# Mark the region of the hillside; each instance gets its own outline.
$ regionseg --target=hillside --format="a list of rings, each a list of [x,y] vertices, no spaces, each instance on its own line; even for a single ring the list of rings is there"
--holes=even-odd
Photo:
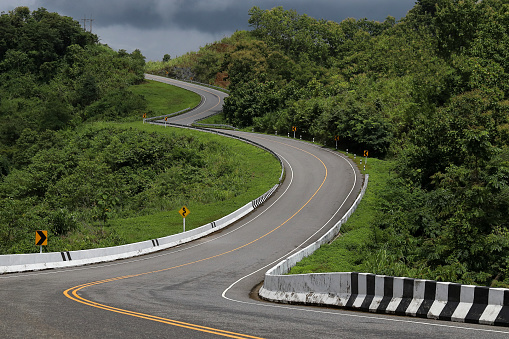
[[[294,125],[303,138],[331,144],[338,135],[340,148],[359,153],[363,150],[380,159],[389,159],[395,164],[375,201],[376,216],[370,231],[370,239],[358,249],[368,261],[381,257],[388,258],[376,273],[393,275],[398,264],[398,271],[422,278],[499,286],[509,285],[509,233],[507,217],[509,210],[509,120],[509,47],[509,2],[505,0],[419,0],[407,16],[398,20],[389,16],[384,22],[349,19],[339,23],[315,19],[281,7],[266,11],[254,6],[250,11],[250,31],[236,33],[231,37],[205,47],[182,58],[149,65],[152,72],[192,77],[196,80],[211,83],[220,81],[231,90],[223,111],[227,123],[242,127],[249,126],[260,132],[287,134]]]
[[[116,51],[98,42],[98,37],[84,31],[76,21],[41,8],[32,12],[26,7],[18,7],[14,11],[0,15],[0,254],[39,252],[34,240],[35,230],[47,230],[49,239],[45,251],[66,251],[111,246],[161,237],[182,231],[182,218],[177,212],[185,203],[193,212],[185,228],[191,229],[218,219],[265,193],[279,176],[279,162],[271,155],[253,146],[237,141],[190,131],[176,131],[172,128],[163,129],[142,122],[143,113],[152,116],[167,114],[198,105],[201,99],[199,95],[171,86],[151,83],[144,80],[144,56],[137,50],[131,53]]]

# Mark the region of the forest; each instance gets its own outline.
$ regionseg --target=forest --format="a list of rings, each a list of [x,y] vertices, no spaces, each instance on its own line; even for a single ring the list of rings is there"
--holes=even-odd
[[[44,251],[76,250],[119,245],[168,235],[182,230],[182,219],[177,211],[185,204],[194,210],[188,224],[188,229],[216,220],[267,191],[275,183],[262,180],[267,177],[277,180],[279,163],[271,155],[252,146],[218,137],[201,137],[198,132],[182,132],[141,123],[143,114],[150,116],[161,115],[163,109],[170,113],[200,104],[200,96],[169,86],[154,86],[144,80],[145,58],[138,49],[129,54],[124,50],[116,51],[98,41],[97,36],[83,30],[77,21],[41,8],[32,12],[26,7],[20,7],[0,15],[0,254],[27,253],[40,251],[34,244],[35,230],[47,230],[49,239]],[[252,162],[265,162],[263,169],[258,167]],[[176,231],[170,227],[176,219]]]
[[[124,51],[115,52],[107,46],[99,44],[97,36],[83,30],[77,21],[48,11],[42,8],[31,12],[28,7],[19,7],[0,16],[0,253],[26,253],[34,250],[32,232],[50,226],[50,235],[64,236],[77,229],[87,214],[103,221],[107,218],[107,211],[96,204],[101,201],[108,208],[116,197],[111,195],[106,183],[107,175],[100,178],[98,172],[108,169],[104,155],[92,150],[108,146],[108,139],[100,141],[99,136],[110,133],[107,129],[95,128],[81,129],[86,122],[120,119],[146,109],[146,104],[141,96],[127,95],[130,86],[144,80],[144,58],[138,50],[130,54]],[[107,232],[101,235],[99,242],[110,245],[115,243],[115,239]],[[120,137],[127,141],[133,134],[126,131]]]
[[[356,152],[369,149],[369,155],[394,163],[391,176],[376,202],[377,216],[372,228],[371,241],[359,250],[371,257],[384,254],[389,264],[376,273],[396,274],[395,266],[402,266],[415,277],[492,286],[509,286],[509,119],[509,0],[418,0],[406,16],[398,20],[389,16],[382,22],[348,18],[340,22],[320,20],[279,7],[266,11],[255,6],[249,12],[250,31],[239,31],[229,37],[180,58],[147,64],[147,71],[178,77],[182,69],[190,69],[195,80],[227,87],[231,95],[225,100],[224,117],[228,123],[240,127],[250,127],[259,132],[286,134],[294,125],[303,138],[331,145],[337,135],[341,149]]]

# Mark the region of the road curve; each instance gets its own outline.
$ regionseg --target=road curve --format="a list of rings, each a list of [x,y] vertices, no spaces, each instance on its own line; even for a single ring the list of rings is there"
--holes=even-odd
[[[243,220],[218,233],[179,247],[138,258],[76,268],[4,275],[0,276],[0,336],[4,338],[23,338],[35,336],[45,338],[218,338],[416,338],[498,338],[509,335],[504,329],[468,324],[452,324],[438,321],[353,312],[343,310],[273,304],[249,298],[250,292],[261,281],[267,268],[288,255],[314,241],[338,220],[353,202],[360,188],[362,179],[359,172],[349,161],[338,154],[308,143],[286,138],[237,132],[232,132],[260,143],[272,149],[285,160],[286,178],[282,186],[265,204]],[[156,80],[174,84],[200,93],[205,99],[202,105],[196,110],[170,120],[175,123],[188,124],[194,115],[207,114],[221,107],[224,93],[164,78],[151,77]]]

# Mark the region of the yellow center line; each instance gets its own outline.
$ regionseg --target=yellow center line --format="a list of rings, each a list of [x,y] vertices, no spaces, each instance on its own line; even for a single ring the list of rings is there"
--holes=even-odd
[[[174,269],[183,267],[217,258],[237,251],[250,245],[264,238],[277,230],[286,224],[305,208],[321,189],[326,181],[328,174],[327,168],[323,161],[313,154],[300,148],[276,141],[273,141],[296,149],[308,154],[317,159],[323,166],[325,170],[325,175],[323,180],[319,187],[303,206],[281,224],[267,233],[248,243],[228,251],[212,256],[183,264],[171,267],[153,271],[111,278],[87,283],[69,288],[63,292],[66,297],[74,301],[96,308],[127,315],[180,327],[227,337],[236,338],[258,338],[260,337],[251,336],[203,326],[150,315],[113,307],[86,299],[78,295],[79,291],[85,288],[111,282],[152,274],[168,271]]]

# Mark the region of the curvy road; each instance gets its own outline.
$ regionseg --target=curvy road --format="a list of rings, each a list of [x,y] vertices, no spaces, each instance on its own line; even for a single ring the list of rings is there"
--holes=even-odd
[[[256,289],[263,280],[264,272],[272,265],[315,240],[337,221],[351,204],[360,190],[362,179],[357,169],[337,152],[332,152],[311,144],[288,138],[238,132],[234,132],[271,148],[285,160],[286,180],[274,195],[252,214],[226,229],[202,239],[171,249],[131,259],[80,267],[13,274],[0,275],[0,337],[5,338],[246,338],[492,338],[509,337],[509,331],[504,328],[347,311],[338,309],[275,304],[256,300]],[[198,109],[171,119],[175,123],[188,124],[199,116],[221,110],[224,93],[164,78],[148,76],[148,78],[183,87],[202,94],[204,100]]]

